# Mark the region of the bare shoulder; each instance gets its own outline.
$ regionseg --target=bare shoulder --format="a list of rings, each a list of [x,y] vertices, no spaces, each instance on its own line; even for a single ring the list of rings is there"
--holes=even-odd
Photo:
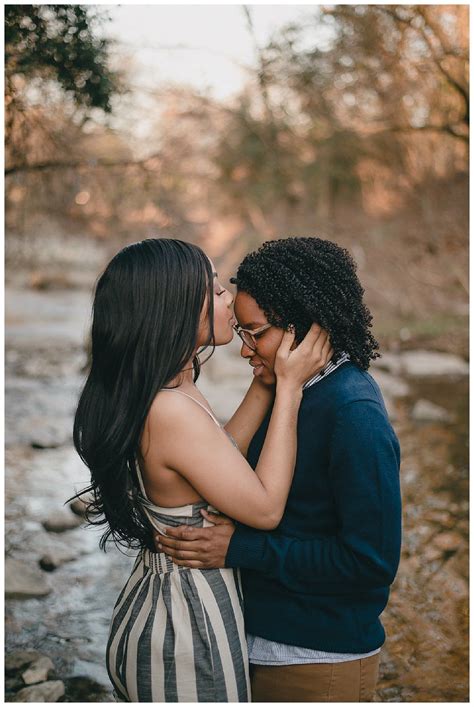
[[[210,430],[218,430],[217,426],[213,421],[208,413],[196,402],[185,395],[175,392],[160,391],[156,396],[150,408],[148,419],[149,426],[154,429],[161,429],[165,431],[176,430],[181,430],[198,427],[199,431]]]

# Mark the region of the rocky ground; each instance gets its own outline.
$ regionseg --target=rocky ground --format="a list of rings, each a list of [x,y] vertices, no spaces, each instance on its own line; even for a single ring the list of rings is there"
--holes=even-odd
[[[87,473],[74,451],[71,442],[72,419],[85,361],[83,349],[90,309],[90,293],[80,290],[37,291],[7,288],[6,407],[6,701],[111,702],[112,696],[104,665],[104,651],[111,609],[133,560],[114,549],[105,554],[98,550],[98,533],[82,529],[81,506],[64,505],[65,500],[87,483]],[[468,459],[467,364],[460,356],[427,350],[388,351],[371,371],[382,388],[393,423],[401,442],[403,458],[401,473],[404,502],[404,545],[400,568],[384,618],[387,633],[377,697],[380,702],[468,702]],[[250,379],[247,365],[238,356],[237,342],[217,352],[204,367],[200,385],[220,419],[225,419],[238,403]]]

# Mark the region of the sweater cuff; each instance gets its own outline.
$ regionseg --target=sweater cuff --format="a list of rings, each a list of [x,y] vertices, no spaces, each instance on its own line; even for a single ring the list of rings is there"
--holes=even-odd
[[[243,525],[237,525],[236,529],[231,538],[225,561],[225,567],[253,569],[262,570],[265,538],[266,533]]]

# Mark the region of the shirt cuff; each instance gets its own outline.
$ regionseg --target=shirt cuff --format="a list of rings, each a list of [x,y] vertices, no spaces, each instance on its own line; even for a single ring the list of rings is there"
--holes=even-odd
[[[263,563],[265,536],[265,531],[261,531],[241,525],[237,525],[236,529],[231,538],[225,561],[225,567],[231,567],[261,570]]]

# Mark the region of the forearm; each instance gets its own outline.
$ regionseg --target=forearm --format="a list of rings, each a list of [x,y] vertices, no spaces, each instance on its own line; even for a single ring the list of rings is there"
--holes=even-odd
[[[398,442],[380,406],[369,401],[343,407],[331,441],[329,466],[327,470],[330,496],[334,503],[334,530],[324,533],[324,529],[312,539],[297,539],[270,532],[258,532],[244,526],[239,527],[232,539],[227,559],[229,566],[241,566],[263,572],[297,591],[338,591],[342,593],[358,587],[373,588],[390,584],[398,566],[401,541],[401,503],[399,477],[400,452]],[[319,505],[315,498],[315,514]]]
[[[352,544],[340,536],[303,540],[279,535],[274,532],[261,531],[242,526],[238,526],[231,540],[226,559],[226,567],[239,567],[255,570],[277,581],[291,591],[302,593],[324,594],[329,592],[340,594],[386,586],[392,583],[398,566],[400,550],[400,526],[379,545],[375,541],[371,546]]]
[[[283,514],[295,468],[297,445],[297,425],[298,413],[302,398],[302,389],[294,386],[290,387],[277,385],[275,400],[264,444],[255,471],[265,489],[271,504],[271,513],[275,515],[278,523]]]
[[[258,378],[254,378],[244,398],[232,417],[225,426],[225,430],[231,435],[236,442],[242,454],[246,456],[249,444],[255,433],[261,424],[274,398],[275,391],[274,386],[267,386],[261,383]]]

